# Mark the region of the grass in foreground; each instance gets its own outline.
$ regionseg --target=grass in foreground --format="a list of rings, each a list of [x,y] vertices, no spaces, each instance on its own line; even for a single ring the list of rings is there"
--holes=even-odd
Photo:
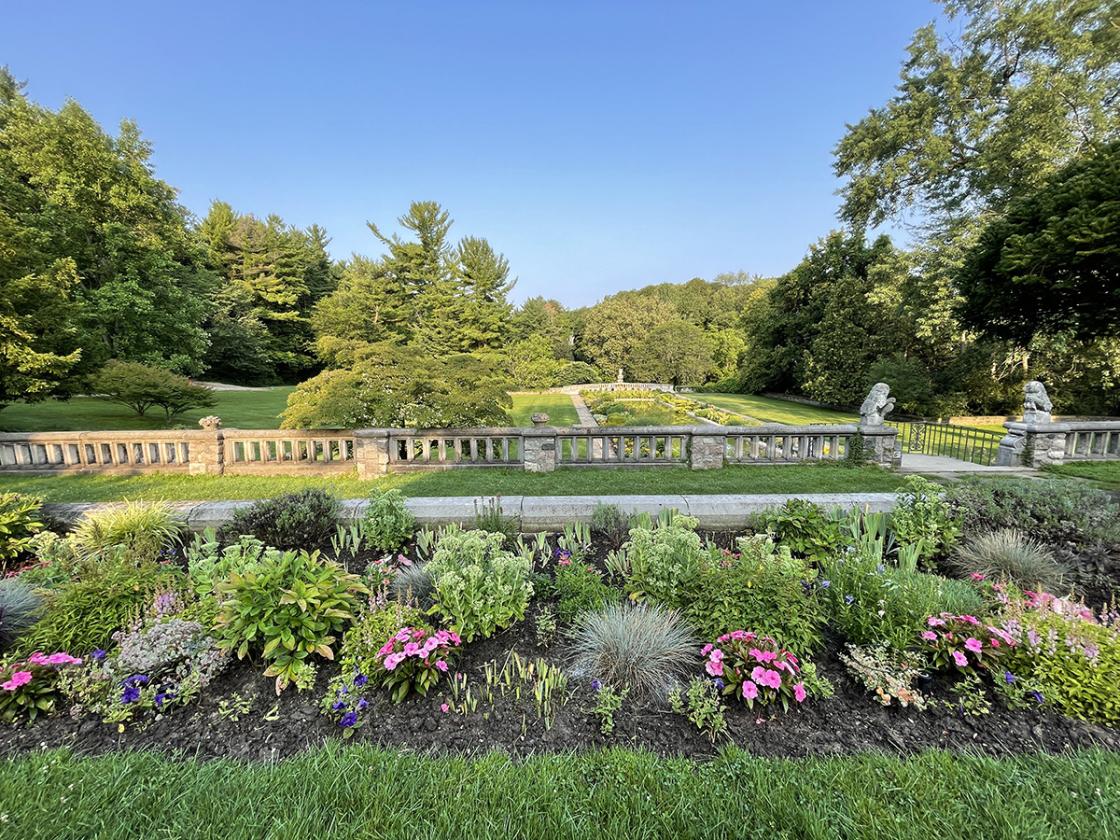
[[[367,497],[373,488],[400,488],[407,496],[550,495],[782,493],[892,492],[901,485],[903,477],[873,466],[817,465],[729,466],[719,470],[701,471],[672,467],[598,468],[564,468],[545,475],[509,468],[451,470],[431,473],[394,474],[363,482],[353,472],[334,476],[194,476],[171,473],[155,473],[130,476],[75,473],[56,476],[0,475],[0,492],[31,493],[51,502],[91,502],[123,499],[168,500],[207,500],[264,498],[311,487],[322,487],[344,498]]]
[[[1060,477],[1085,479],[1093,482],[1105,489],[1120,491],[1120,461],[1111,461],[1097,462],[1088,461],[1084,462],[1074,462],[1046,468],[1047,472]]]
[[[578,417],[570,396],[562,393],[534,392],[510,392],[513,403],[510,413],[513,426],[532,426],[531,417],[533,413],[542,412],[549,414],[551,426],[572,426],[578,424]]]
[[[267,429],[279,429],[280,415],[286,407],[288,394],[294,389],[289,385],[254,391],[219,391],[215,393],[217,403],[214,407],[189,411],[166,422],[161,409],[153,408],[142,418],[127,407],[91,397],[78,396],[68,400],[48,400],[32,403],[14,403],[0,410],[0,430],[14,432],[36,431],[111,430],[154,430],[177,427],[197,429],[198,418],[214,414],[221,416],[224,427]]]
[[[96,837],[364,838],[505,837],[557,838],[768,837],[906,837],[1108,838],[1120,833],[1120,793],[1108,780],[1120,777],[1120,756],[1102,751],[996,759],[928,752],[905,760],[872,754],[839,758],[790,760],[760,759],[731,748],[707,764],[617,749],[578,755],[548,755],[515,761],[498,752],[476,758],[434,758],[362,747],[329,746],[277,764],[177,761],[139,753],[82,759],[58,750],[0,762],[0,814],[6,833],[19,838]]]

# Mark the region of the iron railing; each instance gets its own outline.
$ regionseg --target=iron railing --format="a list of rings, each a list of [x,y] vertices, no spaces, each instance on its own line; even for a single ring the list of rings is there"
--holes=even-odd
[[[898,446],[902,454],[923,454],[947,457],[985,466],[993,465],[1003,434],[989,430],[918,418],[891,418],[885,422],[898,430]]]

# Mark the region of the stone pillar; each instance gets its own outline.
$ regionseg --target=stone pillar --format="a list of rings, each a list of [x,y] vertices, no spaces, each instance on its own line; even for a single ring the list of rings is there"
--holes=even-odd
[[[692,430],[690,446],[690,469],[697,470],[719,469],[724,466],[726,443],[726,435],[721,431],[713,432],[712,427],[696,427]]]
[[[525,470],[530,472],[545,473],[555,471],[558,462],[557,443],[554,429],[535,424],[534,428],[524,430],[522,438],[523,456],[523,465]]]
[[[901,464],[901,454],[897,441],[897,428],[883,425],[860,425],[857,430],[862,438],[865,461],[890,469],[897,469]]]
[[[389,431],[385,429],[359,429],[354,432],[355,448],[354,457],[359,479],[371,479],[387,473],[389,464]]]
[[[223,475],[224,471],[224,434],[221,429],[220,417],[213,415],[201,418],[198,422],[203,431],[189,434],[190,457],[188,469],[189,474]]]
[[[1003,424],[1008,433],[1000,442],[996,458],[996,466],[1020,466],[1034,468],[1062,463],[1065,459],[1066,435],[1070,428],[1068,424],[1060,423],[1036,423],[1008,421]]]

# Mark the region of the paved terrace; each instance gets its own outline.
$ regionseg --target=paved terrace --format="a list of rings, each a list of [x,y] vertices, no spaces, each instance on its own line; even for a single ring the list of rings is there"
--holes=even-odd
[[[806,499],[828,508],[850,509],[857,507],[879,512],[892,510],[895,502],[895,493],[800,494],[679,495],[414,497],[407,499],[406,504],[421,526],[452,524],[472,525],[479,510],[495,501],[499,503],[504,515],[518,517],[525,531],[556,530],[573,521],[590,522],[596,504],[616,505],[626,513],[646,512],[656,516],[660,510],[673,509],[698,518],[703,529],[735,529],[743,527],[753,513],[782,506],[790,498]],[[199,531],[224,524],[236,509],[252,504],[251,500],[234,501],[186,502],[169,503],[180,514],[191,530]],[[44,504],[44,513],[64,521],[73,521],[88,511],[121,503]],[[366,499],[351,499],[342,501],[341,520],[360,519],[369,503]]]

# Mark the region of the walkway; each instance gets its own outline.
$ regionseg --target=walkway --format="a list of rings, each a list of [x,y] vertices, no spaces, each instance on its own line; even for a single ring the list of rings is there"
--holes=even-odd
[[[1015,466],[986,466],[944,456],[927,455],[916,453],[904,453],[902,457],[901,473],[943,474],[1020,474],[1026,476],[1039,476],[1038,470]]]
[[[455,523],[472,526],[477,514],[486,505],[499,502],[504,515],[519,518],[524,531],[559,530],[567,523],[577,521],[590,523],[594,508],[600,504],[615,505],[628,514],[645,512],[655,516],[661,511],[671,509],[697,517],[702,528],[719,529],[743,528],[752,514],[779,507],[792,498],[806,499],[827,508],[866,508],[873,511],[887,511],[893,508],[896,496],[892,493],[838,493],[830,494],[651,495],[454,497],[418,497],[406,499],[406,504],[421,527]],[[223,526],[236,509],[252,504],[251,500],[236,501],[188,502],[171,503],[190,529],[196,531]],[[73,521],[89,511],[123,503],[77,503],[43,505],[44,514],[62,521]],[[369,504],[367,499],[343,500],[340,518],[344,521],[360,518]]]
[[[597,427],[598,424],[582,397],[579,393],[573,393],[569,395],[577,413],[580,427]]]

